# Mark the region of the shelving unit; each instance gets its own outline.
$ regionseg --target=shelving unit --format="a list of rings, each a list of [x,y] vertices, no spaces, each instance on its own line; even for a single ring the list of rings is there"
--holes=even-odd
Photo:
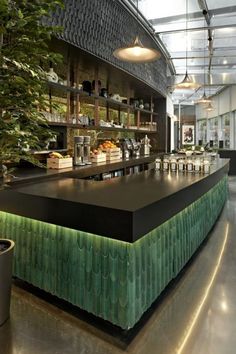
[[[130,132],[149,133],[153,133],[157,130],[139,129],[141,122],[141,114],[148,115],[150,118],[151,125],[153,121],[153,116],[158,116],[158,113],[151,111],[134,107],[133,105],[127,104],[111,98],[106,98],[102,96],[94,94],[90,94],[87,92],[80,89],[52,82],[48,82],[49,90],[50,99],[53,94],[52,90],[58,90],[65,93],[72,93],[76,98],[76,102],[75,106],[77,107],[76,119],[78,120],[81,103],[88,103],[92,104],[96,108],[101,107],[106,108],[107,112],[110,109],[117,110],[118,114],[118,118],[120,118],[120,112],[122,111],[127,112],[128,118],[130,113],[136,114],[136,122],[137,129],[129,128],[129,118],[127,124],[127,128],[108,127],[100,125],[99,124],[90,126],[89,125],[73,124],[68,123],[67,121],[63,122],[53,122],[49,121],[50,125],[59,125],[55,123],[60,123],[65,126],[72,128],[79,129],[92,129],[97,130],[112,131],[112,130],[124,132],[126,131]],[[99,123],[99,117],[96,122]]]
[[[112,139],[119,139],[125,137],[134,138],[140,140],[145,134],[149,135],[152,140],[151,145],[154,146],[153,151],[164,151],[163,148],[158,149],[157,143],[164,137],[162,126],[165,122],[165,98],[146,84],[126,73],[90,55],[80,51],[76,48],[68,47],[63,50],[64,62],[63,67],[54,68],[60,79],[58,83],[52,82],[47,82],[49,99],[50,103],[56,103],[60,109],[57,112],[52,104],[47,117],[49,125],[56,130],[65,129],[63,134],[67,136],[67,145],[71,150],[73,137],[77,134],[83,134],[83,130],[102,132],[99,138]],[[90,81],[91,93],[83,90],[81,85],[85,81]],[[102,89],[106,90],[107,94],[115,98],[101,96]],[[144,103],[144,108],[138,106]],[[81,133],[75,130],[82,130]],[[56,48],[62,50],[60,42],[60,48]],[[119,96],[116,101],[115,96]],[[120,101],[125,99],[125,103]],[[107,132],[111,132],[110,136]]]
[[[51,126],[62,126],[70,128],[79,129],[93,130],[104,131],[113,131],[128,132],[132,132],[150,134],[156,134],[156,131],[147,130],[141,129],[123,128],[109,127],[102,126],[84,125],[77,124],[64,122],[48,122],[48,125]]]

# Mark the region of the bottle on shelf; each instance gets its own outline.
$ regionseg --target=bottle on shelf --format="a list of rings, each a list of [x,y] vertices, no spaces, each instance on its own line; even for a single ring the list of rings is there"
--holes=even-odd
[[[141,138],[141,154],[145,155],[149,155],[150,153],[151,144],[150,146],[150,140],[146,134],[145,136],[142,140]]]
[[[51,69],[50,67],[49,72],[46,73],[46,74],[48,81],[56,83],[58,82],[58,76],[52,67]]]

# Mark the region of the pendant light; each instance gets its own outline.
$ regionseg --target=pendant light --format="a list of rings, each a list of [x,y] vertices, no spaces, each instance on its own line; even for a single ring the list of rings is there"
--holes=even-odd
[[[209,112],[214,110],[214,108],[210,102],[206,108],[207,111]]]
[[[135,38],[133,43],[126,47],[122,47],[117,49],[113,52],[113,54],[117,59],[128,62],[139,63],[150,62],[158,59],[162,55],[156,49],[144,47],[144,46],[140,40],[138,34]],[[138,24],[139,15],[138,4],[138,0],[137,1],[137,22]]]
[[[186,28],[185,32],[186,44],[186,57],[185,55],[186,61],[186,71],[184,79],[179,83],[175,85],[175,88],[178,89],[195,89],[200,87],[200,85],[192,80],[192,79],[188,74],[187,67],[188,63],[188,0],[186,0]]]
[[[207,103],[211,103],[211,99],[210,98],[206,96],[205,91],[205,86],[204,88],[204,92],[202,97],[200,97],[202,98],[198,100],[197,103],[203,103],[203,104]]]
[[[204,51],[204,91],[203,96],[196,102],[199,103],[203,103],[203,104],[207,103],[211,103],[211,99],[210,98],[206,96],[205,88],[206,84],[205,75],[206,74],[205,71],[205,57],[206,59],[205,52],[205,19],[204,21],[204,35],[203,39]]]

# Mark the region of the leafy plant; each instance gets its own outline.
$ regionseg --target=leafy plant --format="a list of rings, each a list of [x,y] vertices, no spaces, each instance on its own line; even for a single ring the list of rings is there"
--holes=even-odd
[[[49,104],[45,95],[46,89],[46,72],[41,68],[48,68],[50,63],[55,64],[61,60],[61,56],[49,50],[49,43],[52,36],[61,29],[47,25],[47,19],[58,6],[63,6],[62,0],[36,0],[32,1],[24,0],[1,0],[0,3],[0,171],[2,166],[8,162],[19,162],[21,159],[29,161],[35,164],[40,164],[30,153],[30,149],[40,149],[40,142],[48,140],[54,133],[50,131],[45,118],[42,112],[47,110]]]

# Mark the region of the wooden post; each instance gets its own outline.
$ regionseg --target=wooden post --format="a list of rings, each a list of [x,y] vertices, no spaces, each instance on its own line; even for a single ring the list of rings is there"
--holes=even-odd
[[[94,111],[95,126],[98,126],[99,124],[99,103],[98,98],[95,98]],[[95,69],[94,75],[95,79],[95,95],[99,95],[98,88],[98,67],[96,64]]]
[[[75,114],[76,118],[76,122],[78,125],[79,121],[80,105],[80,96],[78,92],[76,94],[76,110]],[[75,69],[76,67],[75,72],[75,78],[76,88],[78,91],[79,85],[79,60],[76,60]]]
[[[69,87],[71,83],[70,80],[70,61],[71,63],[69,50],[68,48],[67,63],[67,84]],[[70,120],[70,111],[71,113],[70,107],[71,109],[70,104],[70,95],[71,97],[70,91],[67,91],[67,112],[66,119],[68,123]]]

